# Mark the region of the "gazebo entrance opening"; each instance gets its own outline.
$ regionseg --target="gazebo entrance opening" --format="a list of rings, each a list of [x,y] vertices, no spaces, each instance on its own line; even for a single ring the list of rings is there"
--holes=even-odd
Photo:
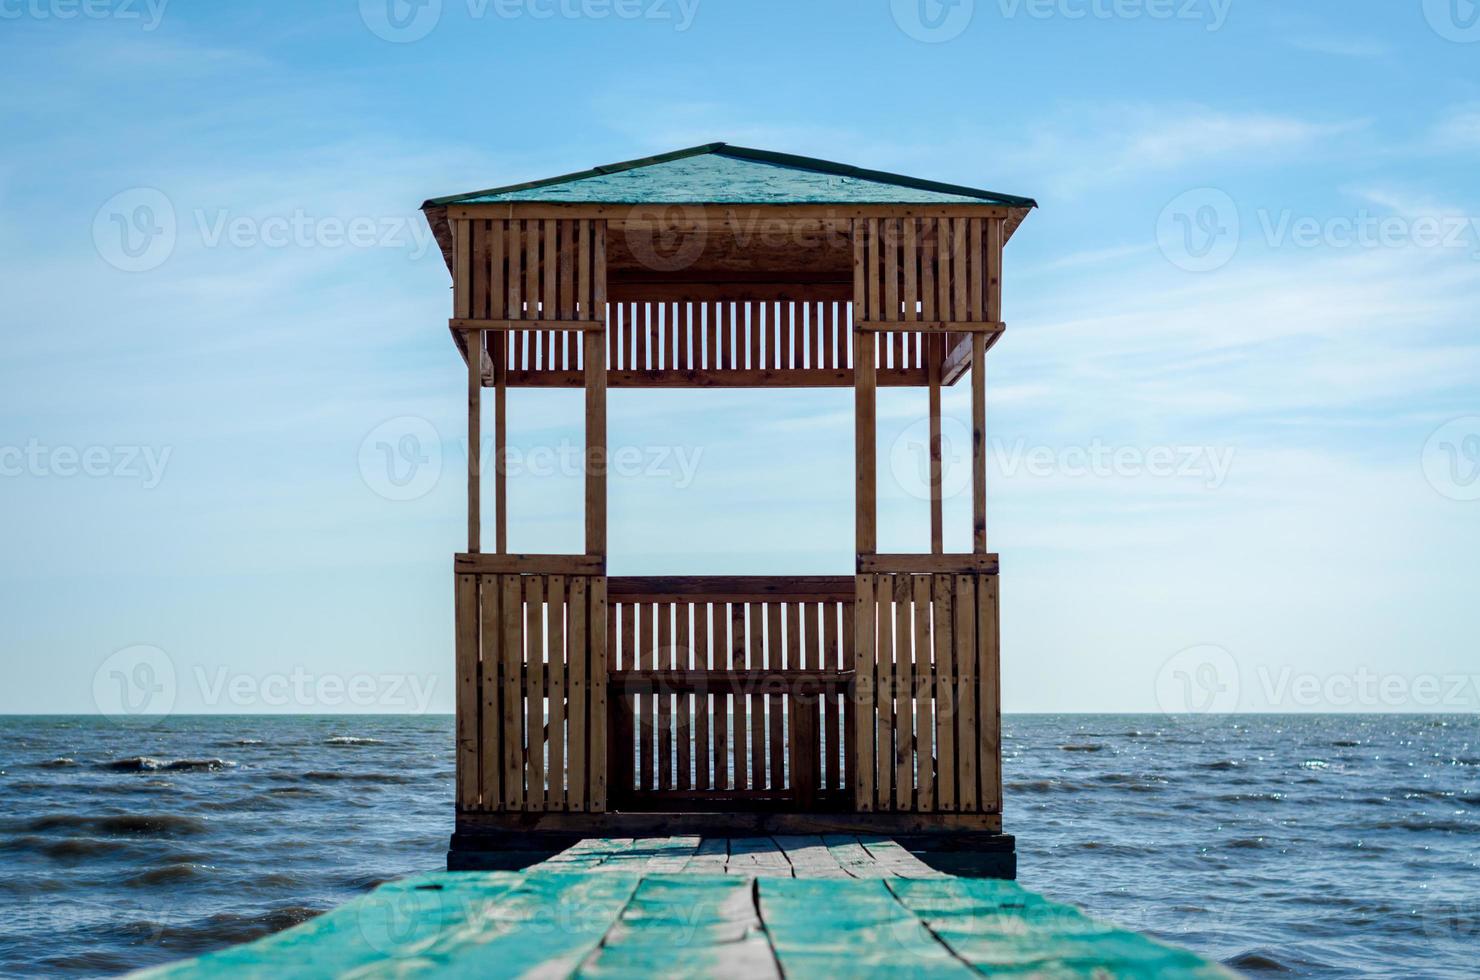
[[[742,832],[871,832],[948,836],[1001,834],[997,556],[986,550],[984,355],[1002,334],[1000,275],[1002,246],[1033,203],[1024,199],[717,144],[547,181],[427,202],[425,209],[454,273],[453,335],[469,366],[469,549],[456,557],[458,717],[457,833],[453,850],[541,837]],[[607,576],[606,390],[635,387],[853,387],[856,567],[848,576]],[[507,389],[539,386],[585,389],[585,552],[572,555],[509,554],[504,475],[494,466],[492,534],[484,534],[479,453],[484,389],[492,392],[494,444],[502,459]],[[931,541],[914,554],[879,554],[877,536],[875,401],[879,386],[916,386],[930,393]],[[944,552],[940,492],[940,391],[969,375],[973,396],[972,552]]]

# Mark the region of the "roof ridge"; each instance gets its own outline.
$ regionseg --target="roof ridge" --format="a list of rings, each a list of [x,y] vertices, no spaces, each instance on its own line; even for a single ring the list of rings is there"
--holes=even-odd
[[[499,187],[430,199],[423,203],[422,208],[443,206],[483,197],[528,191],[603,176],[607,176],[693,157],[711,154],[757,163],[937,193],[958,195],[1010,207],[1034,208],[1038,204],[1032,199],[975,188],[854,166],[806,156],[732,145],[722,141],[708,143],[650,156],[598,166],[582,171]]]

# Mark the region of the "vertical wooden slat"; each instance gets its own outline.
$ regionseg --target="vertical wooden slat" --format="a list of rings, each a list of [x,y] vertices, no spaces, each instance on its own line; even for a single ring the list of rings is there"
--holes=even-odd
[[[884,230],[884,240],[882,244],[884,256],[883,275],[883,308],[878,319],[890,322],[898,321],[902,318],[899,289],[900,265],[900,252],[903,233],[900,219],[888,219],[881,223]]]
[[[894,635],[894,580],[892,575],[881,574],[876,577],[875,593],[878,611],[877,641],[877,680],[878,732],[876,754],[876,785],[879,810],[895,810],[894,790],[895,758],[894,750],[896,685]]]
[[[695,724],[695,750],[696,789],[705,790],[715,788],[716,784],[711,780],[712,757],[710,742],[713,694],[707,690],[697,693]],[[693,642],[695,667],[699,669],[712,668],[709,625],[710,610],[708,604],[700,603],[693,606],[694,624]]]
[[[631,329],[633,334],[633,359],[630,368],[639,371],[647,370],[648,364],[647,322],[650,311],[648,304],[639,302],[632,305]]]
[[[691,358],[690,333],[688,312],[689,306],[687,302],[676,302],[673,307],[678,340],[677,367],[682,370],[694,368]]]
[[[919,320],[919,288],[918,281],[919,249],[917,237],[917,219],[907,217],[903,222],[903,240],[902,247],[904,320],[913,322]]]
[[[523,296],[526,307],[524,319],[537,321],[540,317],[540,220],[525,220],[524,225],[523,250],[524,248],[523,262],[525,277]],[[530,366],[534,367],[534,353],[532,348],[530,354],[531,359]]]
[[[771,303],[763,304],[767,309],[771,324],[768,336],[772,354],[772,368],[778,370],[786,367],[785,318],[785,311],[789,305],[785,302]]]
[[[589,321],[597,319],[598,315],[594,308],[594,295],[591,288],[592,260],[591,252],[592,244],[591,223],[589,219],[579,219],[575,222],[576,260],[575,309],[572,314],[574,318]]]
[[[589,782],[587,746],[590,732],[588,705],[588,686],[590,682],[590,648],[588,634],[588,576],[573,576],[569,581],[567,683],[569,702],[567,717],[569,727],[568,738],[569,777],[567,806],[571,811],[580,812],[586,810],[587,788]],[[592,625],[598,630],[604,627],[593,620]]]
[[[567,692],[565,652],[565,625],[566,583],[563,576],[551,575],[548,580],[546,633],[549,647],[548,664],[549,745],[547,810],[565,810],[565,795],[566,764],[565,749],[566,698]]]
[[[967,574],[955,577],[955,595],[953,599],[956,681],[958,806],[963,813],[978,811],[977,772],[978,753],[976,699],[976,610],[975,579]]]
[[[526,810],[539,811],[545,809],[545,769],[544,760],[545,738],[544,653],[545,642],[543,626],[544,612],[544,577],[539,575],[524,576],[526,626],[525,675],[526,733],[525,762],[527,773]]]
[[[782,695],[767,696],[769,734],[770,786],[778,791],[787,785],[784,776],[786,765],[787,727],[794,719],[795,700]],[[796,666],[806,668],[805,648],[802,644],[801,606],[797,602],[786,605],[786,637],[784,651],[779,647],[771,652],[770,666],[774,670]],[[783,714],[789,716],[784,723]],[[802,751],[809,751],[804,745]]]
[[[875,639],[878,619],[875,596],[875,575],[859,574],[855,579],[852,664],[854,675],[852,697],[847,701],[855,706],[851,769],[855,808],[861,812],[869,812],[875,808],[874,778],[875,768],[875,721],[877,700]]]
[[[938,218],[932,220],[935,243],[935,259],[937,294],[937,305],[936,314],[940,319],[948,320],[953,318],[953,289],[952,260],[953,250],[952,229],[950,219]]]
[[[867,294],[865,315],[861,318],[867,320],[884,319],[885,315],[881,302],[880,289],[883,277],[883,259],[881,248],[884,244],[881,240],[880,233],[881,221],[870,217],[867,221],[867,230],[865,235],[867,271]]]
[[[985,317],[989,322],[1002,322],[1002,271],[1004,236],[1004,222],[1000,219],[993,219],[986,223],[984,249],[985,247]]]
[[[509,220],[505,226],[506,252],[508,267],[506,284],[507,298],[506,314],[509,319],[523,319],[523,288],[524,252],[520,220]]]
[[[574,238],[575,222],[569,218],[558,222],[558,256],[557,283],[558,295],[557,318],[563,320],[576,320],[576,295],[575,291],[576,279],[575,271],[576,253]]]
[[[845,695],[838,698],[842,716],[839,731],[839,745],[843,748],[837,757],[841,759],[838,783],[839,789],[847,789],[859,768],[858,761],[860,740],[858,734],[859,698]],[[841,606],[840,659],[839,668],[856,667],[857,662],[855,625],[856,619],[856,602],[842,602]]]
[[[639,786],[652,791],[658,788],[656,758],[654,752],[659,712],[657,691],[645,695],[639,718],[639,755],[640,771]],[[638,656],[633,662],[655,671],[658,667],[655,631],[657,609],[655,604],[643,603],[633,603],[637,618]]]
[[[693,790],[693,780],[691,746],[691,719],[693,707],[693,693],[684,692],[677,695],[676,755],[677,771],[676,789]],[[690,603],[682,602],[675,605],[675,652],[678,660],[677,667],[684,670],[692,670],[694,666],[690,636],[690,627],[692,608]]]
[[[751,726],[751,778],[753,788],[760,789],[766,787],[766,725],[765,708],[772,699],[757,695],[751,701],[749,707]],[[755,670],[763,665],[765,639],[761,630],[762,603],[749,603],[749,638],[747,658],[747,666]]]
[[[523,628],[525,620],[522,589],[522,576],[515,574],[498,575],[502,598],[502,617],[503,705],[502,724],[504,755],[504,796],[506,808],[519,811],[524,808],[524,770],[523,733],[524,707],[522,677],[524,666]]]
[[[552,218],[543,221],[543,236],[541,260],[543,276],[543,288],[541,320],[558,320],[558,276],[561,259],[558,240],[558,222]]]
[[[934,698],[934,715],[937,756],[936,798],[939,809],[947,812],[956,810],[956,703],[954,660],[955,656],[952,605],[952,578],[941,573],[933,578],[933,600],[934,652],[936,668],[936,688]]]
[[[471,296],[470,316],[477,318],[488,317],[487,302],[489,281],[488,268],[488,222],[481,220],[470,221],[472,254],[471,269]]]
[[[983,811],[1000,812],[1002,797],[1001,779],[1000,704],[1000,649],[998,599],[998,576],[982,574],[977,581],[978,596],[977,647],[979,658],[977,720],[979,739],[980,804]]]
[[[626,760],[624,771],[630,777],[623,780],[623,792],[627,793],[636,788],[645,788],[648,751],[642,747],[648,744],[643,738],[644,726],[640,723],[645,717],[646,706],[638,694],[624,697],[624,702],[629,700],[633,710],[633,729],[627,742],[618,746],[617,750]],[[621,622],[621,666],[628,671],[642,667],[638,645],[638,623],[641,608],[638,603],[629,602],[620,604]],[[635,751],[631,739],[636,738],[637,745]]]
[[[967,247],[967,218],[950,219],[952,238],[952,297],[953,303],[951,319],[960,320],[970,320],[970,313],[967,300],[968,296]]]
[[[971,319],[978,322],[985,318],[984,292],[985,278],[985,270],[983,264],[983,221],[978,219],[969,219],[968,224],[968,257],[969,296]]]
[[[760,369],[764,367],[762,347],[762,342],[765,324],[762,312],[764,304],[756,301],[751,301],[744,304],[746,329],[748,338],[749,357],[747,366],[752,369]]]
[[[730,710],[728,689],[715,689],[713,696],[712,746],[714,771],[713,784],[716,789],[734,788],[729,763],[730,742],[729,729]],[[727,667],[732,662],[725,603],[716,601],[711,604],[710,609],[712,628],[710,638],[712,649],[710,664],[717,669]]]
[[[503,810],[502,780],[503,762],[501,750],[501,683],[500,641],[502,634],[500,619],[501,596],[497,575],[477,575],[478,602],[481,618],[479,633],[481,675],[480,679],[481,715],[479,725],[479,743],[480,793],[483,810]]]
[[[749,788],[749,756],[747,750],[747,741],[749,733],[749,709],[750,695],[735,692],[733,710],[733,739],[730,747],[733,758],[735,788],[742,789]],[[746,638],[745,607],[742,602],[729,603],[731,634],[730,663],[733,669],[743,669],[749,666]]]
[[[471,222],[463,219],[456,219],[452,221],[454,244],[454,287],[453,296],[454,316],[458,318],[467,318],[471,316],[472,298],[472,275],[473,259],[471,243]]]
[[[791,368],[799,370],[805,368],[805,337],[806,331],[805,310],[806,304],[799,302],[787,303],[789,320],[791,356]]]
[[[673,708],[674,694],[664,688],[657,691],[658,715],[657,725],[658,739],[658,762],[659,776],[658,789],[671,791],[674,787],[673,760],[674,727]],[[657,622],[656,634],[657,642],[656,646],[659,669],[670,670],[675,667],[672,630],[673,603],[655,603]]]
[[[680,367],[678,358],[679,352],[679,325],[678,316],[679,304],[675,302],[670,302],[665,305],[667,336],[667,356],[666,367],[671,371]]]
[[[783,631],[784,604],[773,600],[764,605],[765,630],[766,668],[772,672],[780,672],[783,667],[795,666],[796,644],[788,644]],[[780,778],[783,766],[778,764],[779,741],[782,736],[781,716],[782,698],[768,695],[763,699],[770,721],[769,727],[763,723],[757,727],[760,732],[770,732],[771,788],[780,789],[783,784]],[[764,770],[766,754],[764,750],[755,757]],[[761,606],[753,605],[752,610],[759,610]]]
[[[595,576],[590,579],[588,621],[591,626],[588,639],[589,652],[588,727],[590,745],[587,756],[589,807],[592,812],[605,812],[608,807],[608,748],[606,738],[607,728],[608,654],[607,647],[610,630],[607,597],[607,581],[605,576]],[[629,739],[624,753],[629,761],[631,756],[631,744]],[[604,275],[598,282],[604,282]]]
[[[835,726],[833,720],[837,713],[836,695],[827,692],[820,697],[820,739],[827,744],[820,757],[819,778],[822,786],[828,788],[846,788],[838,777],[840,751],[840,726]],[[838,650],[838,604],[830,600],[820,603],[818,641],[819,666],[826,669],[843,669]]]
[[[935,808],[934,770],[935,766],[934,728],[932,711],[935,689],[935,670],[931,654],[931,579],[928,574],[912,575],[913,593],[914,639],[915,666],[913,692],[914,705],[916,809],[922,812],[933,812]]]
[[[648,306],[649,326],[649,340],[651,367],[654,370],[661,370],[667,367],[666,356],[667,331],[666,324],[666,304],[659,302],[649,302]]]
[[[809,693],[789,698],[788,710],[790,727],[795,729],[793,744],[800,748],[792,758],[790,778],[790,784],[793,789],[796,807],[802,812],[810,812],[815,806],[818,787],[819,739],[818,716],[819,694]]]
[[[913,724],[914,670],[911,623],[912,603],[912,575],[903,574],[894,576],[895,624],[895,769],[894,793],[896,810],[913,810],[915,783],[913,757],[915,746]]]
[[[458,575],[455,606],[456,634],[455,656],[457,668],[456,720],[456,790],[458,807],[471,810],[479,805],[480,796],[479,731],[479,692],[480,670],[478,645],[479,623],[477,576],[469,574]]]

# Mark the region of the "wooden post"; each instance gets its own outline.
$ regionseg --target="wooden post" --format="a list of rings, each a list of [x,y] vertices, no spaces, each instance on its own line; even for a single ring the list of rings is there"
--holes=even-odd
[[[973,333],[971,338],[972,350],[971,384],[973,463],[973,551],[984,555],[987,551],[986,516],[986,443],[985,420],[985,334]]]
[[[589,329],[584,332],[584,353],[586,434],[585,549],[587,554],[605,556],[607,549],[607,431],[606,418],[607,384],[605,356],[606,345],[604,333],[610,326],[604,322],[606,307],[606,222],[594,222],[594,252],[593,313],[603,318],[602,330]]]
[[[465,332],[467,351],[468,383],[468,546],[467,550],[471,555],[481,551],[481,398],[482,381],[481,374],[484,332],[479,330]]]
[[[855,295],[852,313],[854,320],[855,402],[856,444],[855,455],[856,477],[856,552],[860,554],[877,553],[876,442],[876,383],[875,343],[877,335],[860,329],[857,324],[872,313],[866,304],[874,301],[865,294],[868,289],[877,290],[877,277],[868,274],[862,222],[854,221]],[[871,235],[868,248],[877,248],[877,237]]]
[[[495,384],[494,399],[495,414],[494,425],[495,544],[496,552],[500,554],[508,554],[507,529],[507,380],[508,363],[507,358],[508,338],[505,332],[500,331],[491,343],[494,361]]]
[[[928,434],[931,549],[932,554],[943,554],[943,532],[942,407],[941,378],[946,346],[944,336],[929,336],[927,341],[928,383]]]

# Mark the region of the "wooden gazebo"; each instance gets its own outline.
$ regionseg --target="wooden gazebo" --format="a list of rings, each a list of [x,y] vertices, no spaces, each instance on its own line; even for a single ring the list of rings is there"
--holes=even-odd
[[[453,274],[452,334],[468,365],[468,545],[456,559],[457,775],[452,867],[477,867],[494,851],[551,849],[575,838],[700,834],[885,834],[1011,854],[1011,838],[1001,835],[998,556],[987,551],[984,356],[1003,335],[1000,275],[1003,247],[1034,201],[778,153],[712,144],[555,178],[428,201],[423,207]],[[856,566],[849,575],[607,577],[606,390],[621,387],[854,387],[856,411]],[[575,555],[509,553],[504,473],[492,465],[493,532],[485,535],[482,504],[483,389],[492,389],[495,462],[503,460],[509,387],[585,388],[585,550]],[[876,392],[879,385],[929,388],[932,541],[915,554],[879,554],[876,527]],[[945,552],[940,485],[940,392],[970,373],[973,437],[972,552]]]

